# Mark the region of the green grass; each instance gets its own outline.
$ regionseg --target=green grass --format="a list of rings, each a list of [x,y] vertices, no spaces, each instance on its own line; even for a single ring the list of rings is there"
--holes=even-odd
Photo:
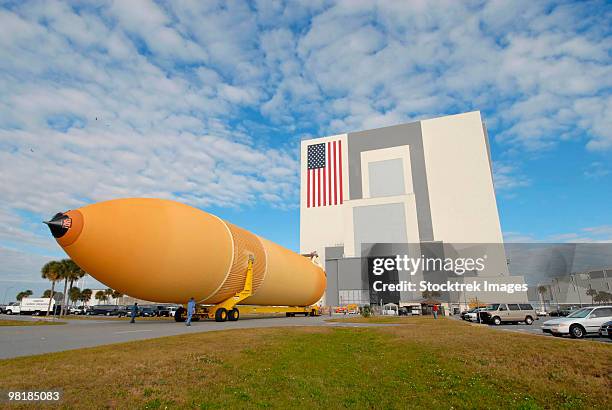
[[[0,361],[4,389],[33,390],[63,388],[65,406],[77,408],[326,408],[379,408],[383,409],[426,408],[502,408],[528,409],[551,408],[606,408],[603,398],[608,396],[611,384],[612,346],[597,343],[562,340],[515,333],[501,332],[444,319],[410,318],[399,321],[407,325],[379,328],[340,328],[320,327],[253,329],[193,334]],[[37,378],[27,377],[35,369]],[[88,377],[74,377],[86,373]]]
[[[24,320],[4,320],[0,319],[0,326],[34,326],[55,325],[59,325],[66,324],[66,322],[51,321],[39,320],[34,321]]]

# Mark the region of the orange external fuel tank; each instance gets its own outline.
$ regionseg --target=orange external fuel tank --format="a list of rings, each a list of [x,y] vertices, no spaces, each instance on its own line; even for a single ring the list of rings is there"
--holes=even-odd
[[[96,203],[78,209],[56,214],[48,224],[54,237],[67,254],[83,269],[99,281],[116,290],[136,298],[162,303],[186,303],[190,297],[203,304],[218,303],[241,291],[244,285],[249,256],[253,256],[253,294],[241,303],[250,305],[293,306],[306,306],[316,303],[323,295],[326,285],[325,271],[309,259],[203,211],[174,201],[157,199],[129,198]]]

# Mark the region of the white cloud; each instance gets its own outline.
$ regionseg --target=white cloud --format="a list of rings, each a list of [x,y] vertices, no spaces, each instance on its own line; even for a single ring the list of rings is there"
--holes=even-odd
[[[612,172],[610,168],[610,164],[605,164],[601,162],[597,161],[590,164],[587,169],[584,170],[583,175],[588,179],[598,179],[606,176],[611,174]]]
[[[504,241],[510,243],[529,243],[533,242],[548,243],[612,243],[612,225],[602,225],[583,228],[575,232],[565,232],[541,236],[535,235],[531,233],[509,232],[504,232]]]
[[[52,240],[27,222],[88,202],[124,196],[151,196],[176,199],[197,206],[241,206],[264,202],[277,207],[296,207],[299,187],[297,149],[279,135],[295,143],[303,133],[328,134],[383,126],[420,118],[475,109],[483,110],[500,146],[513,151],[546,149],[569,139],[581,141],[588,150],[604,152],[612,147],[612,67],[610,60],[609,14],[591,12],[600,3],[556,4],[526,1],[460,2],[323,1],[242,3],[189,1],[164,3],[145,1],[101,1],[95,4],[58,2],[11,3],[0,7],[0,185],[3,189],[0,216],[14,222],[10,232],[0,235],[0,245],[8,246],[10,237],[42,254]],[[506,191],[530,184],[516,164],[506,158],[495,167],[496,189]]]
[[[515,166],[502,162],[494,162],[493,167],[494,186],[498,192],[512,190],[518,188],[529,186],[531,182],[528,178],[520,173]]]

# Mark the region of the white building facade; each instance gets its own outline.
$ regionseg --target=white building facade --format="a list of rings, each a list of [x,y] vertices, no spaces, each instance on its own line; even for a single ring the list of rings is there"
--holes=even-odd
[[[376,129],[307,140],[301,142],[301,189],[300,246],[302,254],[316,251],[326,267],[328,282],[325,304],[334,305],[352,303],[373,303],[370,281],[363,269],[364,259],[375,248],[387,254],[394,253],[397,246],[404,243],[403,252],[418,255],[423,252],[423,244],[503,244],[494,189],[487,131],[478,111]],[[485,276],[497,277],[508,274],[502,247],[490,252],[497,263]],[[413,301],[420,296],[403,292],[393,297],[401,302]],[[410,279],[399,272],[399,280]],[[466,295],[453,295],[459,299],[466,299]]]

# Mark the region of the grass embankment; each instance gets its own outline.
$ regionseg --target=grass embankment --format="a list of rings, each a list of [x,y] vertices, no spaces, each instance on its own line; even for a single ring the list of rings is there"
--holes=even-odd
[[[255,329],[193,334],[0,361],[4,390],[46,390],[62,387],[64,406],[80,408],[173,408],[177,407],[216,408],[442,408],[606,408],[611,385],[612,347],[598,343],[584,343],[495,331],[445,319],[409,318],[404,326],[365,328],[340,328],[318,327]],[[89,377],[74,377],[86,371]],[[36,378],[30,377],[35,368]]]
[[[0,326],[30,326],[53,325],[59,325],[66,324],[66,322],[49,321],[41,320],[32,321],[28,320],[6,320],[0,319]]]

